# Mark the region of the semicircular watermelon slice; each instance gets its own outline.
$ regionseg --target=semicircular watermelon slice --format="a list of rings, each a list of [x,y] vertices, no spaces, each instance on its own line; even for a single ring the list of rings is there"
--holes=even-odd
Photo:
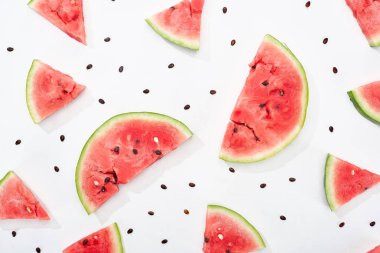
[[[38,60],[34,60],[29,71],[26,84],[26,99],[29,113],[34,123],[38,123],[45,119],[71,102],[85,89],[85,86],[77,83],[69,76],[58,71],[46,64]]]
[[[76,186],[79,197],[84,207],[89,214],[93,212],[98,208],[118,191],[118,184],[126,184],[135,177],[152,164],[176,148],[193,135],[190,129],[180,121],[165,115],[148,112],[132,112],[115,116],[108,120],[97,129],[91,136],[86,143],[82,151],[77,165],[76,174]]]
[[[0,219],[29,219],[48,220],[50,219],[47,213],[30,189],[28,189],[22,181],[13,171],[9,171],[0,181]]]
[[[238,99],[232,114],[225,134],[220,153],[220,158],[227,161],[232,162],[248,163],[262,160],[273,156],[283,149],[293,141],[299,133],[304,125],[308,103],[308,84],[304,68],[289,48],[270,35],[266,35],[254,59],[250,65],[250,71],[243,89]]]
[[[366,118],[377,124],[380,124],[380,80],[375,82],[361,86],[356,89],[349,91],[348,94],[351,100],[355,107],[359,112],[361,114]]]
[[[380,182],[380,176],[374,173],[367,170],[361,168],[346,161],[340,159],[330,154],[328,154],[326,161],[325,168],[325,172],[324,185],[326,197],[331,210],[334,211],[354,198],[370,188]]]
[[[200,45],[201,18],[204,0],[184,0],[179,3],[169,8],[146,19],[146,21],[152,28],[155,31],[164,38],[176,44],[190,49],[197,50],[199,49]]]
[[[122,240],[119,229],[117,223],[113,223],[113,224],[109,226],[99,230],[85,237],[74,243],[62,251],[65,253],[123,253],[124,251],[123,247]]]
[[[83,7],[82,0],[31,0],[28,4],[31,8],[68,35],[78,41],[86,45],[86,38],[84,21],[83,12]]]
[[[223,206],[213,205],[208,205],[206,221],[206,226],[204,236],[204,240],[203,251],[206,253],[247,253],[262,249],[266,247],[265,243],[260,234],[253,225],[252,225],[242,216],[236,212]]]

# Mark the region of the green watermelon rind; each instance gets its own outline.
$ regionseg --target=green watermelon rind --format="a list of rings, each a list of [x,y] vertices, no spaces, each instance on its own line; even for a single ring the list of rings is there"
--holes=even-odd
[[[40,66],[41,64],[40,60],[34,59],[29,70],[26,83],[26,100],[29,113],[34,123],[38,124],[42,120],[41,118],[36,111],[35,108],[33,101],[33,79],[34,75]]]
[[[176,36],[170,34],[158,25],[154,20],[154,16],[146,19],[145,20],[150,27],[157,33],[162,37],[167,40],[172,42],[180,46],[191,49],[196,51],[199,50],[200,46],[198,42],[194,42],[194,40],[187,40],[184,38],[176,38]]]
[[[0,181],[0,189],[2,185],[3,187],[3,183],[4,184],[9,180],[15,175],[13,171],[9,171]]]
[[[81,152],[80,157],[77,164],[75,177],[77,193],[80,200],[87,213],[90,214],[96,210],[96,208],[92,208],[87,202],[83,193],[82,193],[80,181],[81,177],[80,176],[82,160],[89,147],[91,143],[97,136],[110,128],[114,122],[118,122],[120,120],[141,118],[150,119],[157,119],[171,124],[177,127],[185,136],[190,137],[194,134],[192,132],[185,124],[178,120],[166,115],[152,112],[128,112],[130,113],[119,114],[110,118],[106,121],[99,127],[95,130],[85,144]]]
[[[217,212],[226,214],[226,215],[234,218],[236,222],[240,223],[240,224],[248,229],[252,232],[253,236],[261,249],[266,247],[266,245],[261,235],[255,227],[246,219],[240,214],[235,211],[220,205],[208,205],[208,210],[210,210],[213,212]]]
[[[324,186],[325,191],[326,199],[331,210],[334,211],[339,207],[338,203],[336,201],[334,189],[334,168],[335,158],[333,155],[329,154],[328,153],[325,164]]]
[[[120,230],[117,223],[116,222],[112,224],[112,229],[114,236],[113,240],[115,245],[117,246],[117,250],[116,253],[124,253],[124,250]]]
[[[258,162],[270,158],[274,156],[281,151],[286,147],[291,144],[301,131],[305,123],[308,105],[309,96],[309,92],[308,83],[305,70],[301,63],[293,53],[285,44],[281,42],[271,35],[267,34],[264,38],[265,41],[269,41],[283,51],[288,57],[293,62],[300,73],[302,77],[304,86],[303,103],[303,110],[302,117],[297,125],[298,127],[289,135],[290,136],[274,148],[269,151],[271,152],[265,151],[253,157],[249,156],[240,157],[221,152],[219,158],[223,160],[228,162],[245,163],[249,163]]]
[[[352,90],[347,92],[350,99],[353,104],[359,113],[366,118],[374,123],[379,124],[380,124],[380,115],[375,113],[368,105],[365,101],[366,100],[362,97],[361,96],[357,90]]]

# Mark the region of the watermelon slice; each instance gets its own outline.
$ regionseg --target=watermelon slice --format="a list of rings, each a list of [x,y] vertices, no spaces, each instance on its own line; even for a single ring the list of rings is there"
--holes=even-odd
[[[266,247],[264,242],[260,234],[244,217],[232,210],[218,205],[209,205],[207,210],[206,225],[204,236],[204,240],[203,251],[206,253],[246,253],[262,249]]]
[[[29,71],[26,84],[26,99],[29,112],[34,123],[38,123],[54,113],[75,99],[86,87],[77,83],[71,78],[71,77],[56,70],[38,60],[34,60]]]
[[[62,251],[65,253],[124,253],[123,247],[122,240],[119,229],[117,223],[113,224],[89,235],[74,243]]]
[[[360,26],[362,31],[366,37],[371,47],[376,47],[380,45],[380,2],[377,0],[346,0],[347,5],[350,7]]]
[[[188,0],[184,0],[179,3],[151,17],[146,19],[146,22],[160,35],[164,38],[178,45],[194,50],[199,50],[200,42],[201,18],[204,0],[192,0],[191,2]]]
[[[325,168],[325,175],[324,184],[326,197],[331,210],[334,211],[368,189],[380,182],[380,176],[376,174],[349,163],[334,156],[330,154],[327,157]]]
[[[84,24],[83,9],[82,0],[29,0],[31,1],[27,4],[38,13],[60,29],[68,35],[81,43],[86,44],[85,26]]]
[[[301,64],[290,50],[286,46],[270,35],[266,35],[258,51],[256,56],[250,65],[250,71],[243,89],[238,99],[230,119],[224,138],[220,154],[221,159],[231,162],[249,163],[259,161],[273,156],[293,141],[302,129],[306,116],[308,101],[308,84],[305,72]]]
[[[375,123],[380,124],[380,80],[357,88],[348,92],[349,97],[358,111],[365,117]]]
[[[33,194],[25,185],[22,181],[13,171],[9,171],[0,181],[0,219],[29,219],[48,220],[50,219],[47,213]]]
[[[76,174],[76,184],[78,195],[82,203],[88,214],[93,212],[118,191],[118,184],[125,184],[127,183],[156,161],[175,149],[193,135],[190,129],[181,122],[168,116],[160,114],[148,112],[133,112],[115,116],[107,121],[94,132],[85,145],[82,151],[77,165]]]
[[[380,253],[380,245],[371,250],[366,253]]]

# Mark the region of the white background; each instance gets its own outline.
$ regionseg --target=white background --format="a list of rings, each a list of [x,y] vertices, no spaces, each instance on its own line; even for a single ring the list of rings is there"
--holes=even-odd
[[[380,79],[380,51],[369,47],[344,0],[313,0],[309,9],[303,0],[277,0],[269,1],[247,0],[232,1],[222,0],[206,0],[202,22],[201,50],[196,53],[178,47],[162,39],[144,22],[144,18],[176,3],[176,0],[145,1],[115,0],[84,0],[88,47],[84,46],[67,36],[29,8],[25,0],[2,0],[0,4],[0,176],[12,169],[19,175],[40,199],[53,219],[49,222],[17,221],[0,221],[0,253],[33,253],[38,246],[43,252],[56,253],[82,237],[115,221],[119,223],[126,252],[133,253],[198,253],[202,248],[206,205],[210,203],[224,205],[241,213],[261,232],[268,246],[262,253],[358,253],[365,252],[380,243],[380,191],[374,188],[336,214],[330,211],[325,200],[323,185],[324,159],[329,152],[380,174],[380,128],[360,116],[349,101],[346,91],[363,84]],[[303,64],[307,72],[310,89],[309,109],[305,127],[294,143],[274,158],[260,163],[248,165],[232,165],[237,173],[230,173],[228,169],[230,165],[218,159],[218,152],[228,119],[248,72],[248,63],[252,60],[265,33],[270,33],[288,45]],[[118,113],[145,110],[167,114],[185,122],[195,133],[194,137],[184,145],[152,166],[129,184],[121,186],[119,194],[90,217],[86,214],[76,194],[74,178],[75,168],[82,146],[93,131],[108,118]],[[25,81],[31,62],[35,57],[68,74],[88,88],[74,103],[39,125],[35,125],[29,117],[25,100]],[[63,143],[58,139],[62,133],[67,137]],[[338,67],[338,74],[332,74],[332,66]],[[217,95],[209,95],[209,89],[216,89]],[[369,227],[370,221],[379,221],[375,227]],[[106,102],[103,106],[96,101],[102,97]],[[322,43],[324,37],[330,38],[327,46]],[[92,70],[85,70],[88,63],[94,64]],[[120,65],[124,65],[124,73],[117,72]],[[160,184],[167,184],[168,190],[161,190]],[[286,215],[287,221],[280,221],[279,215]],[[102,40],[108,36],[112,39],[108,44]],[[18,139],[23,141],[18,147],[13,143]],[[298,181],[290,183],[288,177],[295,177]],[[183,110],[185,104],[191,104],[190,110]],[[188,187],[189,182],[197,183],[195,188]],[[148,210],[154,210],[155,216],[148,216]],[[327,131],[330,125],[334,126],[334,133]],[[8,45],[16,49],[12,52],[7,52]],[[59,174],[52,169],[56,165],[60,168]],[[264,190],[258,186],[262,183],[268,184]],[[130,228],[135,229],[131,235],[125,232]],[[172,70],[166,66],[171,63],[176,64]],[[149,94],[141,93],[146,88],[151,89]],[[228,8],[227,14],[221,13],[224,6]],[[236,40],[236,46],[229,45],[232,39]],[[346,225],[339,229],[338,224],[344,221]],[[14,239],[10,233],[17,230],[17,235]],[[169,239],[166,245],[161,244],[162,239]],[[190,211],[190,216],[183,213],[185,208]]]

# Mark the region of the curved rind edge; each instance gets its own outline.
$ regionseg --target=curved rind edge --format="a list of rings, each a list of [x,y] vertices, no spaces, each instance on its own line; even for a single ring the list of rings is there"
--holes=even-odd
[[[80,200],[88,215],[97,210],[91,207],[90,207],[86,201],[84,196],[81,190],[80,180],[80,176],[79,174],[81,170],[80,168],[83,157],[89,145],[96,136],[97,134],[102,133],[103,128],[105,128],[111,124],[116,120],[129,117],[133,117],[134,115],[139,116],[145,116],[149,118],[157,118],[167,122],[169,122],[181,129],[187,138],[191,137],[193,134],[191,130],[182,122],[176,119],[166,115],[152,112],[130,112],[116,115],[112,117],[106,121],[93,132],[86,142],[83,147],[76,167],[75,178],[77,193]]]
[[[358,112],[364,117],[374,123],[380,125],[380,119],[378,120],[370,115],[362,105],[361,102],[361,100],[355,90],[350,90],[352,91],[348,91],[347,93],[351,101]]]
[[[26,101],[29,114],[31,117],[34,123],[38,124],[41,120],[37,114],[37,112],[35,112],[34,107],[32,103],[32,93],[31,95],[32,89],[32,78],[34,75],[35,70],[39,67],[40,61],[36,59],[34,59],[28,72],[26,83]]]
[[[117,240],[115,242],[117,245],[118,249],[117,253],[124,253],[124,249],[122,241],[122,239],[121,235],[120,230],[117,223],[116,222],[112,224],[113,232],[115,235]]]
[[[328,154],[326,158],[325,167],[324,183],[324,187],[325,191],[326,199],[331,210],[334,211],[337,209],[336,202],[335,204],[334,197],[332,181],[333,180],[332,176],[332,169],[335,158],[332,154]]]
[[[8,171],[3,178],[0,179],[0,187],[11,177],[15,175],[16,174],[12,171]]]
[[[249,228],[254,236],[258,241],[258,243],[261,248],[265,248],[267,246],[266,245],[261,235],[255,227],[245,218],[240,214],[233,210],[225,207],[224,206],[216,205],[210,204],[212,205],[208,205],[208,210],[212,210],[221,211],[227,213],[228,215],[233,217],[242,224],[246,227]]]

